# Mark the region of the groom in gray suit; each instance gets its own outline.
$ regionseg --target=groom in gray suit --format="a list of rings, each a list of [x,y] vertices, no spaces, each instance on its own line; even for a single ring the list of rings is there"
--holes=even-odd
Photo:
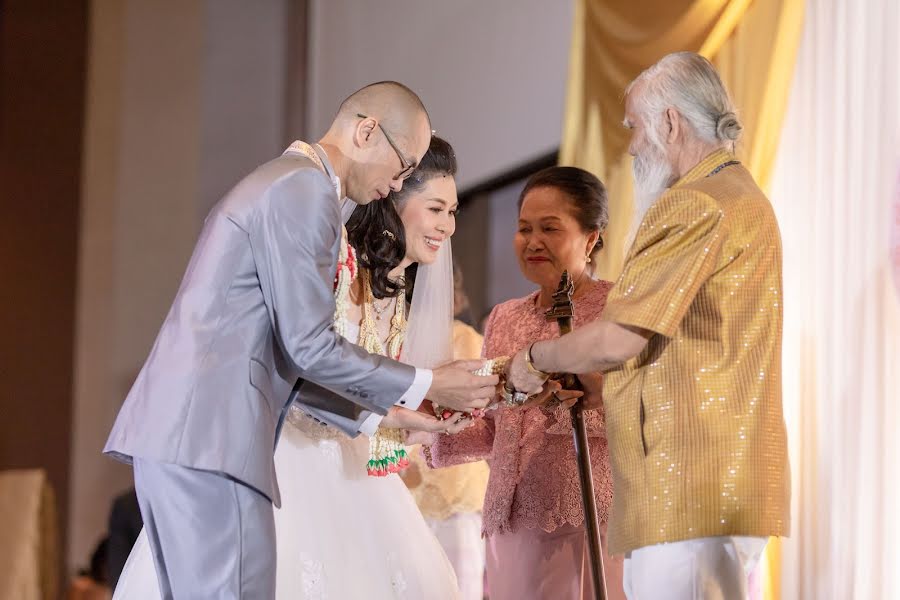
[[[369,354],[343,339],[331,328],[334,311],[333,286],[341,237],[340,198],[345,195],[359,204],[383,200],[391,190],[398,190],[430,145],[431,123],[418,96],[396,82],[383,82],[365,87],[344,100],[328,133],[314,146],[296,143],[282,156],[264,164],[236,185],[209,214],[179,289],[148,358],[121,409],[104,451],[134,465],[135,484],[163,598],[237,598],[270,599],[275,597],[275,538],[272,504],[280,505],[272,454],[297,379],[313,382],[332,393],[307,410],[319,420],[354,436],[370,414],[386,414],[384,425],[436,431],[445,425],[416,411],[425,396],[455,410],[470,411],[487,405],[498,379],[472,375],[478,364],[455,363],[430,372]]]

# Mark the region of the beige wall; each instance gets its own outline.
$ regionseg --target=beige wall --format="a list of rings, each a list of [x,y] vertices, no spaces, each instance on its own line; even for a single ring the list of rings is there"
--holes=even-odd
[[[285,124],[295,111],[296,90],[287,91],[288,66],[303,68],[288,58],[298,42],[287,37],[294,8],[288,0],[240,1],[94,0],[91,4],[88,87],[86,112],[75,357],[74,427],[71,460],[70,542],[68,556],[70,567],[85,562],[95,541],[105,532],[110,498],[131,484],[131,469],[100,455],[103,443],[124,397],[145,358],[174,295],[207,210],[243,175],[280,152],[289,137]]]

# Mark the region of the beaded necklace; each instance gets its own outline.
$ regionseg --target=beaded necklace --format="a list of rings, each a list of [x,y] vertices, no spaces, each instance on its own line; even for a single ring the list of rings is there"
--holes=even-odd
[[[375,300],[371,285],[371,276],[368,270],[363,270],[363,297],[362,310],[363,316],[358,344],[369,352],[387,356],[395,360],[399,359],[406,328],[406,313],[405,299],[402,287],[398,292],[395,302],[394,314],[391,319],[389,335],[386,341],[387,347],[383,345],[379,337],[376,323],[377,317],[373,317]]]

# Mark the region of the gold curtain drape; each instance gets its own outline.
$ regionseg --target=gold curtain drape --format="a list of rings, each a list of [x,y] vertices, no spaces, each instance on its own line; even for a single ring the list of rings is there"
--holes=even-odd
[[[576,0],[560,163],[582,167],[600,176],[610,191],[610,225],[605,236],[607,250],[601,256],[598,273],[604,278],[614,280],[620,271],[624,255],[623,240],[630,223],[632,209],[630,159],[626,154],[628,133],[622,128],[624,87],[642,71],[668,53],[683,50],[698,51],[716,64],[734,99],[746,130],[737,152],[764,187],[768,183],[784,113],[803,22],[803,0],[661,0],[652,3],[617,0]]]
[[[622,126],[624,89],[638,74],[668,53],[685,50],[698,52],[713,61],[730,91],[744,126],[744,136],[736,151],[763,188],[767,188],[774,162],[803,25],[804,0],[659,0],[655,2],[635,2],[631,0],[576,0],[560,163],[582,167],[598,175],[608,187],[610,202],[610,224],[604,237],[606,244],[598,265],[599,276],[614,281],[621,270],[625,252],[624,241],[632,216],[631,160],[626,153],[628,141],[627,132]],[[781,552],[780,541],[773,538],[768,545],[759,572],[763,598],[779,599]]]

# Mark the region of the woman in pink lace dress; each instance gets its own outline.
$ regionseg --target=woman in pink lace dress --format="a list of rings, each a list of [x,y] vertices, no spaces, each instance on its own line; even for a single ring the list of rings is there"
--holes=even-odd
[[[513,408],[502,406],[468,429],[454,436],[437,436],[429,450],[431,466],[439,467],[488,458],[491,470],[483,512],[483,532],[488,538],[487,574],[490,600],[567,599],[593,598],[581,499],[568,410],[562,406],[552,409],[537,407]],[[576,282],[574,297],[576,327],[599,318],[612,283],[591,277],[590,261],[602,248],[601,234],[608,221],[606,193],[601,181],[585,171],[569,167],[553,167],[539,172],[528,181],[519,201],[519,222],[514,244],[522,274],[541,288],[528,296],[503,303],[493,310],[486,325],[484,358],[511,355],[532,341],[558,336],[557,325],[544,319],[564,268]],[[587,420],[598,509],[604,535],[612,494],[612,482],[600,395],[599,374],[583,379],[589,410]],[[605,556],[609,599],[624,599],[621,560]]]

